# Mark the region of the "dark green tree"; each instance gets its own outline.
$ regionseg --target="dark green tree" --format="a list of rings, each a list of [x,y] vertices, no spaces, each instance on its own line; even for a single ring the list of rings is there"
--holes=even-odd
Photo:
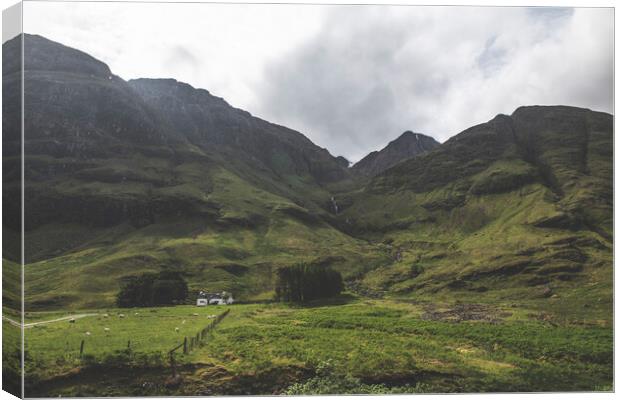
[[[186,299],[188,294],[188,288],[186,282],[180,273],[172,271],[164,271],[158,274],[154,273],[148,273],[137,276],[125,278],[118,293],[116,302],[119,307],[143,307],[174,304],[182,301]]]
[[[324,265],[312,265],[301,263],[296,265],[280,268],[276,274],[276,283],[275,288],[276,296],[276,300],[280,301],[301,303],[323,298],[332,297],[341,293],[344,287],[342,277],[340,273]]]

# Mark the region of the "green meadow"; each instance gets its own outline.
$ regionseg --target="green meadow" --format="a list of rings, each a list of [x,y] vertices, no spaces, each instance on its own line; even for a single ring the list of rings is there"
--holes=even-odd
[[[256,304],[206,307],[183,306],[159,308],[85,310],[63,315],[97,314],[81,318],[38,325],[26,329],[26,394],[30,396],[159,395],[305,394],[332,393],[391,393],[450,392],[612,390],[613,333],[610,319],[597,315],[591,318],[537,310],[537,304],[491,304],[414,302],[406,300],[369,300],[347,295],[332,301],[301,307],[278,304]],[[168,351],[196,334],[227,308],[231,310],[228,316],[186,354],[179,348],[173,358],[182,382],[174,384],[166,381],[173,375]],[[30,313],[27,320],[40,321],[36,313]],[[83,355],[78,354],[83,340]]]

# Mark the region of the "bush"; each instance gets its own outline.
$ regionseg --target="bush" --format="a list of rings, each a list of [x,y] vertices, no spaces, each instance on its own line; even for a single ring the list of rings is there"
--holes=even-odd
[[[321,265],[310,265],[302,263],[293,266],[281,268],[277,271],[276,286],[275,290],[276,294],[276,300],[280,301],[301,303],[318,299],[332,297],[341,293],[344,287],[342,277],[340,273],[328,267]]]
[[[120,307],[144,307],[174,304],[183,301],[187,298],[188,292],[187,283],[179,273],[170,271],[163,271],[158,274],[152,273],[145,274],[138,276],[133,276],[125,279],[120,291],[117,296],[116,304]]]
[[[415,393],[422,393],[430,391],[430,387],[419,382],[414,386],[388,387],[382,384],[365,384],[358,378],[352,376],[344,372],[330,360],[320,362],[315,369],[315,376],[302,383],[296,383],[288,387],[283,394],[288,396],[303,395],[358,394],[392,394]]]

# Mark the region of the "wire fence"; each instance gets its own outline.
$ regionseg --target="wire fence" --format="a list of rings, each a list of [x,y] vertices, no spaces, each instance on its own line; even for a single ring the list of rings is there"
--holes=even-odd
[[[170,350],[161,349],[160,344],[154,346],[153,342],[148,336],[137,338],[127,338],[126,343],[117,339],[114,340],[115,344],[106,343],[105,340],[113,338],[113,335],[106,336],[95,340],[92,337],[81,339],[76,343],[69,339],[63,344],[58,343],[59,347],[57,350],[62,353],[61,357],[67,361],[76,362],[96,362],[116,354],[137,355],[149,355],[155,361],[157,354],[161,354],[161,360],[165,362],[167,358],[172,364],[176,352],[182,351],[182,354],[188,354],[204,342],[209,332],[213,330],[229,313],[230,309],[227,310],[211,319],[208,325],[201,329],[194,336],[184,336],[182,342],[174,347]],[[103,352],[97,351],[103,347],[109,348],[109,352]]]
[[[176,375],[176,371],[175,352],[182,349],[183,354],[188,354],[204,341],[208,333],[214,329],[229,313],[231,309],[228,309],[221,314],[220,314],[214,319],[204,328],[198,332],[195,336],[189,337],[185,337],[182,343],[178,345],[173,348],[168,352],[170,364],[172,371],[172,376]]]

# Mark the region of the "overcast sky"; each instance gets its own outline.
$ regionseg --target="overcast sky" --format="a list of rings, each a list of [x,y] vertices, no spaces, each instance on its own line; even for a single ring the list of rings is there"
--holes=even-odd
[[[613,112],[613,9],[509,8],[490,7],[352,6],[193,4],[79,3],[25,2],[24,7],[24,30],[82,50],[107,63],[114,73],[125,79],[144,77],[159,78],[170,77],[200,87],[257,116],[296,129],[332,153],[356,161],[372,150],[378,150],[406,130],[428,134],[442,142],[472,125],[487,121],[499,113],[511,114],[519,105],[544,104],[565,104]]]

